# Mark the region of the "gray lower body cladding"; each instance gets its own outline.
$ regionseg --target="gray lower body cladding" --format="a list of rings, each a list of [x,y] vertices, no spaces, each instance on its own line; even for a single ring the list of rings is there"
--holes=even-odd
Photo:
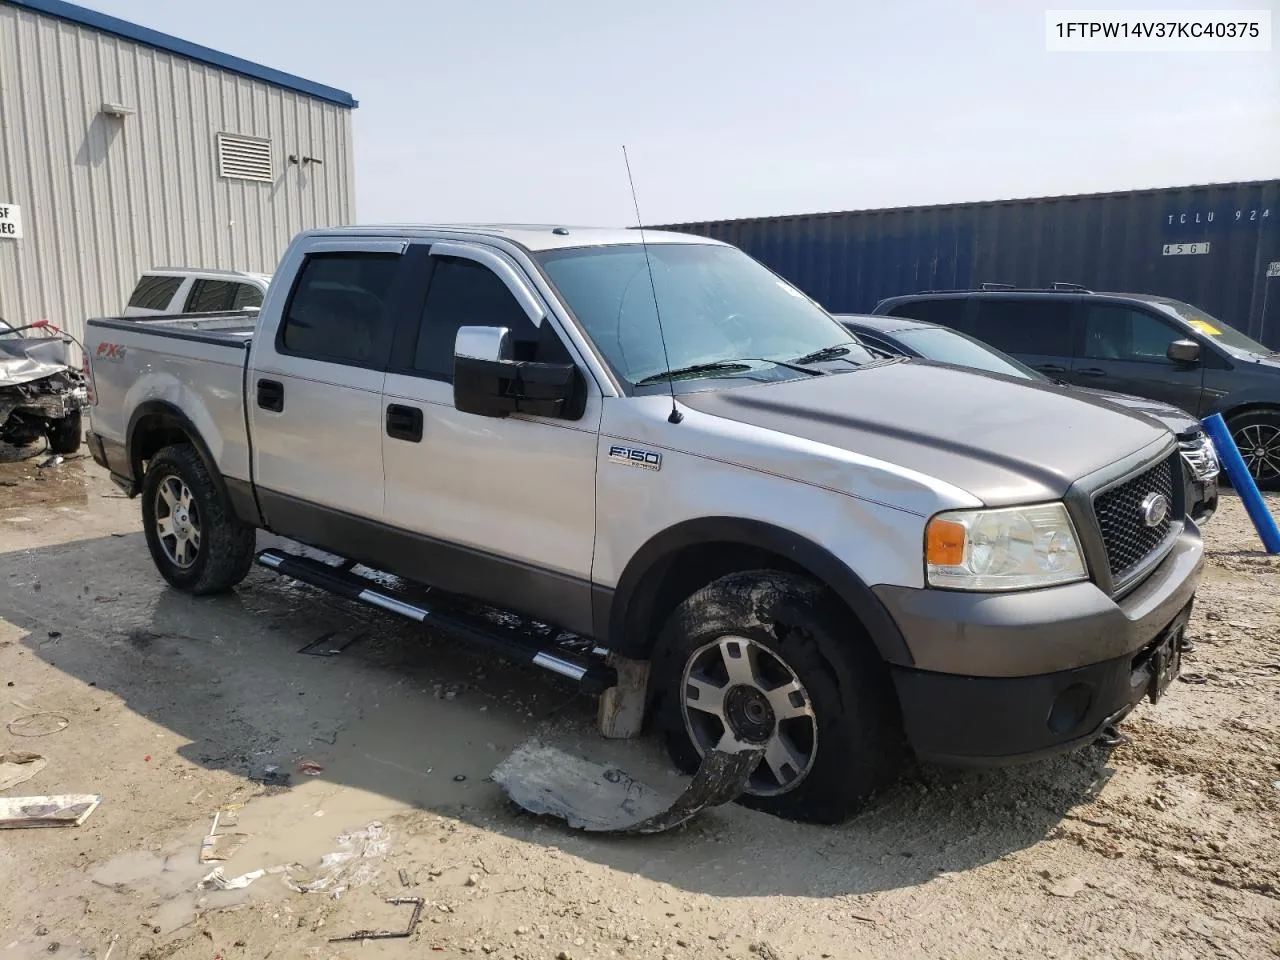
[[[948,762],[977,763],[1030,759],[1087,742],[1107,723],[1126,712],[1146,694],[1147,656],[1174,631],[1182,631],[1203,569],[1203,545],[1195,525],[1186,523],[1172,550],[1139,586],[1117,601],[1087,582],[1040,590],[995,595],[881,586],[873,589],[899,627],[911,651],[915,664],[892,666],[908,738],[919,756]]]

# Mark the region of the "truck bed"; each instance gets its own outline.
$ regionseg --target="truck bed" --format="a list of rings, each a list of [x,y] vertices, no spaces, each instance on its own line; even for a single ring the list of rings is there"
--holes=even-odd
[[[86,346],[95,398],[92,414],[95,433],[102,438],[111,471],[123,473],[128,465],[130,435],[138,416],[181,415],[194,425],[227,479],[250,480],[249,447],[244,408],[245,372],[257,316],[239,312],[146,317],[109,317],[88,320],[86,327]]]

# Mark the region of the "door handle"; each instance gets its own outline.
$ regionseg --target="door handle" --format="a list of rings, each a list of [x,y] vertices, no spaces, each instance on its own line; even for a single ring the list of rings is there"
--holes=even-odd
[[[274,412],[282,412],[284,407],[284,391],[282,382],[260,378],[257,382],[257,403],[260,408]]]
[[[1074,371],[1076,375],[1090,377],[1103,377],[1108,375],[1106,371],[1100,368],[1083,368]]]
[[[410,442],[420,442],[423,437],[423,413],[420,408],[396,404],[389,404],[386,410],[386,432],[389,437]]]
[[[1041,372],[1048,374],[1063,374],[1067,372],[1064,366],[1053,364],[1042,364],[1036,366],[1036,369]]]

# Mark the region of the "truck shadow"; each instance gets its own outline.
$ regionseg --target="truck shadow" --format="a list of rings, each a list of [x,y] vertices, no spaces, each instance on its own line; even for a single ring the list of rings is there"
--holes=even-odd
[[[635,838],[584,835],[516,811],[487,776],[505,754],[533,733],[592,740],[594,703],[534,669],[500,664],[408,624],[257,570],[235,593],[197,600],[166,588],[150,562],[141,534],[94,539],[0,556],[0,616],[25,632],[20,647],[72,678],[98,688],[67,709],[72,725],[61,737],[111,738],[94,708],[116,697],[129,711],[189,741],[176,752],[190,764],[235,775],[243,787],[272,765],[291,775],[293,788],[313,783],[296,772],[300,758],[323,764],[323,784],[359,790],[407,805],[404,817],[455,817],[522,842],[557,847],[576,857],[712,896],[853,896],[920,885],[950,873],[974,869],[1044,840],[1077,804],[1087,802],[1108,778],[1107,752],[1098,748],[1024,767],[978,772],[914,769],[861,816],[837,828],[788,823],[736,806],[714,811],[667,835]],[[597,755],[663,766],[654,743],[602,743]],[[104,783],[118,757],[103,749],[99,770],[80,770],[87,779]],[[145,804],[145,795],[108,796],[109,804]],[[174,763],[146,775],[175,777]],[[336,656],[312,655],[348,643]]]

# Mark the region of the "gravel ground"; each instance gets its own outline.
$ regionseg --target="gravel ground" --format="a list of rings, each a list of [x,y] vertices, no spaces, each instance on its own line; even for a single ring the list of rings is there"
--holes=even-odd
[[[0,833],[0,959],[45,957],[204,960],[488,955],[497,958],[843,958],[917,956],[1280,957],[1280,559],[1264,556],[1243,510],[1229,493],[1206,531],[1210,561],[1190,631],[1197,644],[1167,698],[1139,708],[1123,727],[1129,742],[1013,769],[979,772],[916,768],[860,818],[837,829],[790,824],[734,806],[705,815],[683,830],[650,838],[591,838],[514,811],[486,777],[505,753],[534,733],[606,756],[661,785],[677,785],[653,743],[601,743],[592,732],[592,703],[541,675],[488,661],[405,625],[256,571],[234,595],[199,602],[165,589],[146,553],[136,508],[83,459],[42,470],[38,459],[0,465],[0,721],[53,712],[68,724],[42,737],[22,737],[0,727],[0,752],[35,751],[49,762],[33,779],[2,794],[100,793],[103,803],[81,827]],[[200,845],[218,807],[234,805],[244,844],[223,866],[226,877],[295,863],[237,890],[198,890]],[[403,927],[411,907],[381,902],[387,897],[422,897],[425,911],[412,939],[329,942],[359,929]],[[331,642],[355,641],[335,657],[300,655],[299,649],[336,630]],[[315,777],[298,768],[304,760],[324,768]]]

